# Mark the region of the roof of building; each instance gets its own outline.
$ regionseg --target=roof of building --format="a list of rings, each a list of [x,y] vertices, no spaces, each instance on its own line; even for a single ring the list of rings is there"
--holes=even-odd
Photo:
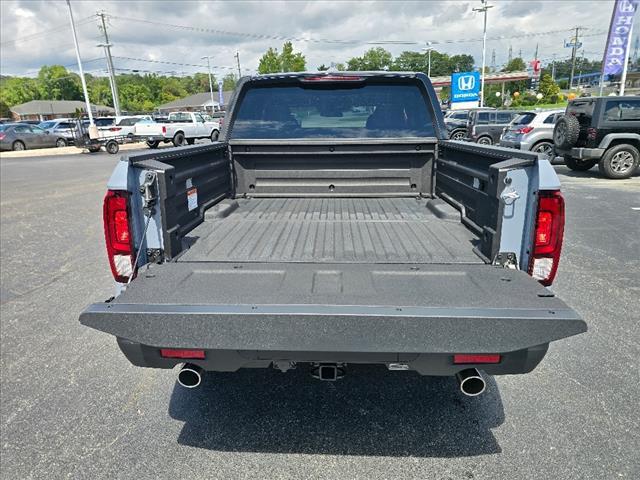
[[[159,106],[157,110],[171,109],[176,108],[187,108],[211,106],[211,96],[210,92],[206,92],[202,93],[197,93],[184,98],[175,100]],[[223,94],[224,104],[227,105],[234,91],[224,91]],[[217,105],[219,100],[218,93],[214,91],[213,95],[215,104]]]
[[[48,115],[52,114],[56,115],[73,113],[77,110],[85,111],[86,107],[85,102],[81,101],[65,100],[31,100],[33,101],[11,107],[10,110],[19,115]],[[91,104],[92,111],[108,112],[115,113],[113,107]]]

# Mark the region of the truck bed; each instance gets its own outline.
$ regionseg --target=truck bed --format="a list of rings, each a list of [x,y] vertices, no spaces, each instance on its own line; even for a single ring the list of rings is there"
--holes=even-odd
[[[461,223],[459,213],[441,201],[422,198],[246,198],[223,202],[207,212],[203,223],[192,231],[187,239],[193,246],[180,257],[180,262],[302,262],[325,263],[392,263],[455,264],[483,263],[473,250],[478,238]]]

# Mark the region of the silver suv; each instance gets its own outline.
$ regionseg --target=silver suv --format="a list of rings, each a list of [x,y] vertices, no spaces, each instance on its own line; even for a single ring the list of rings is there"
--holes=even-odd
[[[541,110],[537,111],[523,112],[514,119],[504,131],[500,139],[500,146],[539,153],[549,157],[553,157],[553,131],[556,120],[564,114],[564,110]]]

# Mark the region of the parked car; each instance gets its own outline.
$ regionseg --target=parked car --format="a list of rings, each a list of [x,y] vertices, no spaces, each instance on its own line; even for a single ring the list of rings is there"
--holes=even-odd
[[[11,124],[4,124],[0,125],[0,150],[12,150],[19,151],[29,149],[33,149],[55,147],[62,147],[67,145],[65,138],[61,136],[52,134],[37,126],[23,123],[15,123]]]
[[[135,133],[135,125],[139,122],[143,121],[147,122],[151,122],[152,120],[151,116],[147,115],[141,115],[139,116],[128,116],[118,117],[114,125],[97,127],[100,135],[100,136],[105,138],[112,137],[126,137],[133,140]]]
[[[498,110],[478,109],[470,111],[467,126],[467,136],[468,140],[481,144],[490,145],[499,143],[502,132],[520,112],[507,110]]]
[[[75,136],[74,137],[75,121],[76,120],[68,118],[62,118],[41,122],[38,126],[49,133],[64,138],[67,145],[73,144]]]
[[[166,123],[148,122],[141,122],[136,124],[135,129],[135,136],[141,140],[145,141],[150,148],[157,148],[161,141],[165,143],[171,142],[176,146],[181,146],[185,144],[193,144],[196,139],[210,138],[213,141],[217,141],[220,130],[220,121],[206,121],[201,114],[192,112],[174,112],[170,114]]]
[[[444,120],[447,131],[449,134],[449,139],[454,140],[464,140],[467,136],[467,123],[470,110],[450,110],[444,115]]]
[[[236,371],[243,368],[307,369],[317,380],[336,381],[348,373],[348,363],[376,365],[395,372],[457,377],[460,390],[467,395],[480,395],[486,388],[479,368],[491,375],[528,373],[543,359],[551,342],[586,331],[584,320],[545,286],[552,284],[560,260],[565,214],[559,179],[549,162],[535,154],[448,140],[434,89],[427,75],[386,72],[317,72],[241,78],[219,142],[123,157],[111,175],[102,210],[108,260],[116,285],[116,297],[89,305],[80,316],[80,323],[115,336],[124,355],[136,366],[169,369],[181,364],[177,382],[188,388],[198,387],[205,371]]]
[[[548,158],[552,158],[554,154],[553,133],[555,122],[564,112],[564,110],[542,110],[536,111],[522,112],[507,126],[499,141],[500,146],[526,151],[532,151],[543,155]]]
[[[566,165],[572,170],[585,171],[598,164],[600,173],[608,178],[615,179],[628,178],[636,172],[640,163],[640,98],[632,96],[612,97],[593,97],[574,99],[568,103],[565,114],[557,120],[553,135],[555,152],[563,157]]]

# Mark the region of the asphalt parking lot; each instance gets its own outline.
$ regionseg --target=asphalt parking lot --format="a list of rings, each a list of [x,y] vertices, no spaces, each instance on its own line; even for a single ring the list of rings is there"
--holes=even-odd
[[[638,414],[640,350],[640,175],[621,181],[605,180],[596,170],[577,174],[557,165],[567,203],[567,224],[562,262],[554,290],[587,319],[589,333],[554,343],[542,364],[530,375],[489,378],[487,393],[475,399],[461,396],[451,378],[423,378],[408,372],[390,372],[374,368],[353,369],[344,380],[334,383],[314,381],[306,372],[247,371],[206,376],[204,388],[188,391],[176,384],[176,372],[134,368],[124,359],[111,336],[80,326],[77,315],[89,303],[112,296],[112,282],[103,245],[101,207],[106,181],[118,157],[102,154],[0,159],[1,321],[1,461],[3,478],[368,478],[490,479],[499,478],[600,479],[640,477],[640,418]]]

